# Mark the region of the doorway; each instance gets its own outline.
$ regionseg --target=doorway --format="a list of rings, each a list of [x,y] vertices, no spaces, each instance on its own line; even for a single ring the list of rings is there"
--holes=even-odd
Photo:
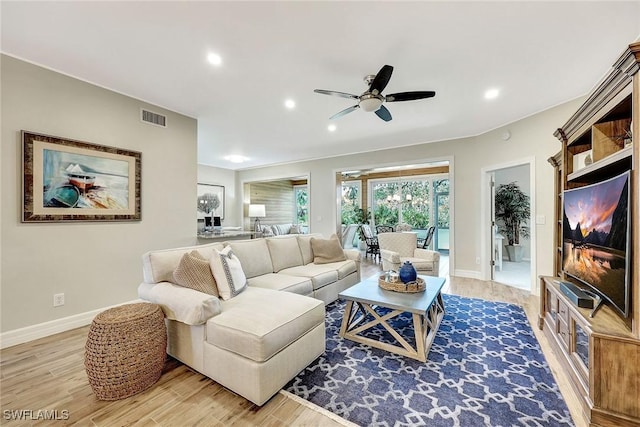
[[[535,286],[535,228],[531,218],[535,218],[534,209],[535,182],[534,175],[534,158],[502,165],[498,165],[483,169],[482,197],[483,201],[482,230],[482,247],[485,248],[481,254],[481,273],[483,280],[490,280],[518,288],[531,291]],[[530,214],[528,220],[522,225],[525,229],[521,234],[517,250],[522,253],[516,258],[513,252],[514,246],[509,245],[509,240],[513,241],[514,236],[508,229],[504,221],[496,216],[495,202],[496,192],[500,190],[501,186],[506,187],[516,185],[528,199],[530,208]]]
[[[440,180],[434,184],[435,198],[435,221],[437,233],[434,234],[433,249],[444,254],[449,254],[450,220],[449,179],[444,180]]]
[[[337,210],[338,223],[336,228],[343,237],[343,247],[359,247],[359,236],[357,230],[365,220],[376,234],[378,226],[390,227],[395,231],[414,232],[418,239],[424,239],[430,227],[435,226],[435,232],[428,248],[440,252],[441,262],[440,274],[446,277],[454,267],[448,258],[454,254],[453,240],[454,232],[452,201],[454,193],[453,170],[453,159],[446,158],[415,164],[379,165],[375,167],[363,167],[346,170],[336,170]]]

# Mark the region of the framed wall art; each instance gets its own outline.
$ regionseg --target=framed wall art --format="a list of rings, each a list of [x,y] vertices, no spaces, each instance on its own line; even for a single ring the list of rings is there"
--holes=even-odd
[[[141,153],[134,151],[56,137],[26,131],[22,131],[23,180],[22,178],[23,196],[22,222],[99,221],[137,221],[141,219]]]
[[[225,186],[197,183],[197,217],[199,221],[207,217],[220,217],[220,219],[224,219],[225,192]]]

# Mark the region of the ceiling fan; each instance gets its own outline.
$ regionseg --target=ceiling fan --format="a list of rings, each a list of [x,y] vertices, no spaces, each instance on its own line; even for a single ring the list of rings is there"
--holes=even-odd
[[[384,65],[376,75],[368,75],[363,79],[368,86],[368,90],[359,95],[360,96],[342,92],[318,89],[313,90],[316,93],[341,97],[357,100],[358,103],[339,112],[330,117],[330,120],[341,117],[360,108],[368,112],[374,111],[378,117],[387,122],[392,120],[391,112],[382,104],[385,102],[394,102],[415,100],[434,97],[435,91],[420,91],[402,92],[384,96],[381,92],[385,89],[391,77],[393,71],[393,67],[389,65]]]

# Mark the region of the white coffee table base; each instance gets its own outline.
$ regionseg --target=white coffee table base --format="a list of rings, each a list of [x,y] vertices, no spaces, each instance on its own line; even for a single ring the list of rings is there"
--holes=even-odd
[[[405,312],[406,311],[396,309],[382,315],[377,312],[375,308],[382,307],[381,303],[375,304],[358,301],[348,300],[342,322],[340,333],[341,337],[393,353],[425,362],[429,351],[445,312],[442,296],[439,292],[435,299],[424,314],[412,313],[416,346],[414,347],[399,334],[388,321]],[[381,342],[363,335],[368,330],[378,325],[383,326],[397,341],[399,345]],[[366,314],[370,314],[374,319],[365,322]]]

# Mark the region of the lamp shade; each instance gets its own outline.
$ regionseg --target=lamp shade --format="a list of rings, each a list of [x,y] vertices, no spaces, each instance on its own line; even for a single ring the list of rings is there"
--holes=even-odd
[[[266,212],[265,205],[261,204],[251,204],[249,205],[248,216],[251,217],[266,217]]]

